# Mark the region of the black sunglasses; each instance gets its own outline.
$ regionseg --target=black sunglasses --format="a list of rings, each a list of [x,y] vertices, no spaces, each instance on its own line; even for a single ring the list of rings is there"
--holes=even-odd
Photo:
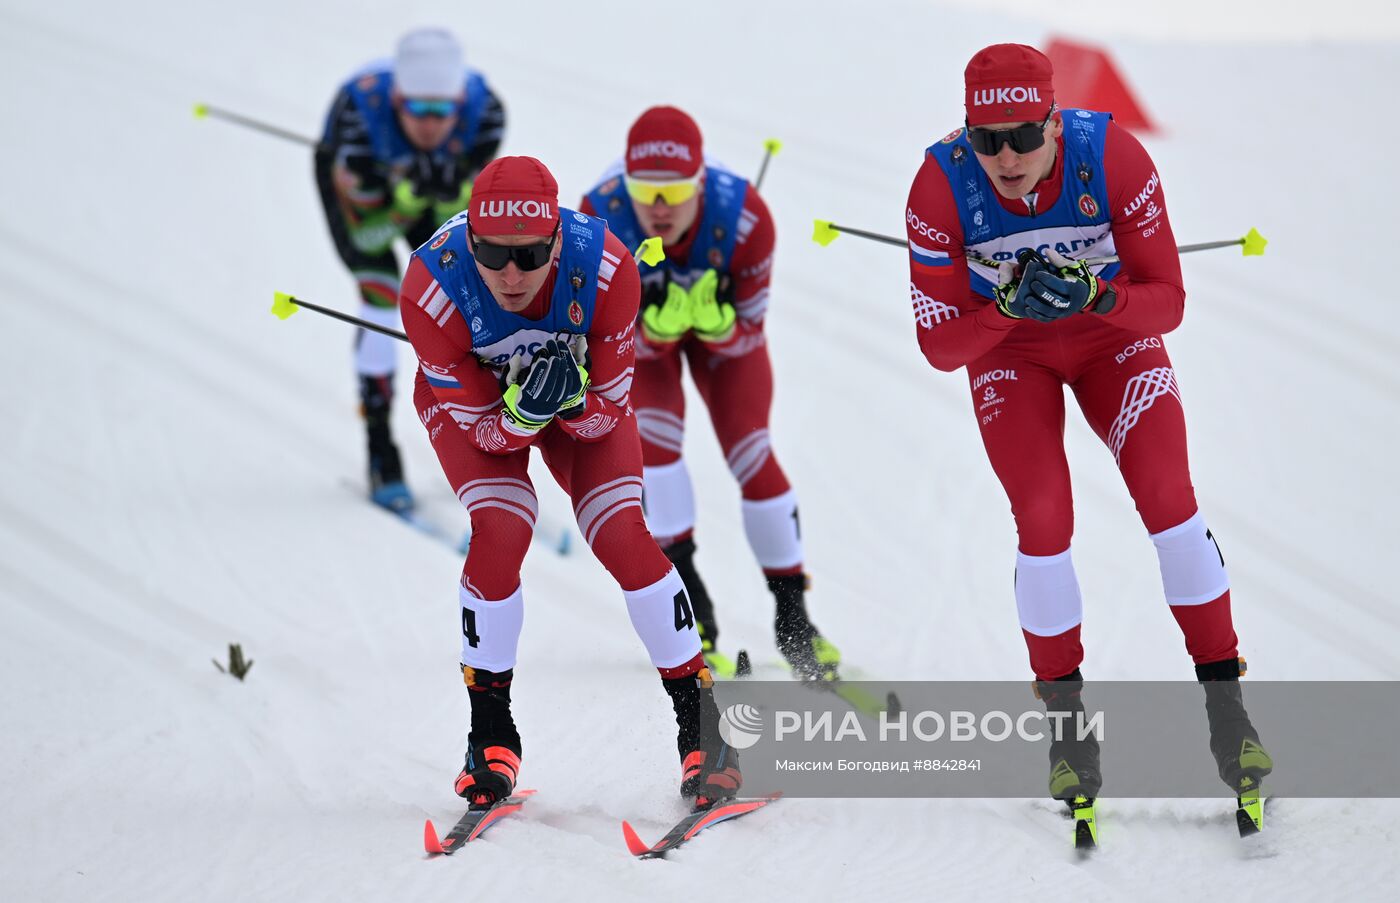
[[[550,262],[553,243],[559,232],[559,224],[545,242],[524,245],[512,246],[483,243],[479,242],[475,235],[469,233],[472,252],[476,261],[490,270],[497,271],[504,269],[508,263],[513,261],[521,271],[527,272],[539,269]]]
[[[1053,106],[1045,119],[1041,124],[1028,123],[1012,129],[996,130],[972,127],[965,122],[969,142],[977,153],[986,156],[995,156],[1003,145],[1009,145],[1014,153],[1021,154],[1032,152],[1045,144],[1045,130],[1055,111]]]

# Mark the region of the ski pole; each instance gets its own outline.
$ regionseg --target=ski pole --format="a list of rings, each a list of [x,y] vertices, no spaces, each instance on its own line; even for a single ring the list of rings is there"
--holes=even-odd
[[[908,244],[906,240],[850,227],[838,225],[830,221],[814,220],[814,227],[813,240],[824,248],[838,237],[840,233],[846,233],[878,242],[907,248]]]
[[[771,159],[781,150],[782,144],[778,139],[771,138],[764,141],[765,153],[760,168],[759,172],[754,184],[755,190],[760,189],[766,174],[767,169]]]
[[[1261,256],[1268,241],[1254,227],[1246,235],[1238,239],[1202,242],[1177,246],[1177,250],[1181,254],[1241,245],[1243,256]],[[1085,262],[1092,266],[1120,261],[1119,257],[1115,255],[1089,259]]]
[[[197,103],[193,110],[195,118],[218,118],[292,142],[315,148],[319,146],[319,142],[303,135],[287,130],[209,104]]]
[[[344,322],[407,342],[410,341],[405,333],[370,322],[366,320],[306,301],[286,293],[275,292],[271,313],[283,321],[295,313],[298,308],[306,308]]]
[[[411,342],[405,333],[329,308],[303,300],[287,293],[274,292],[274,302],[271,310],[272,314],[283,320],[294,314],[298,308],[306,308],[346,323],[370,330],[406,342]],[[586,337],[581,335],[575,338],[581,344],[576,347],[576,356],[581,360],[587,349]],[[659,248],[660,238],[655,238],[650,241],[655,241]]]
[[[1235,239],[1203,242],[1176,246],[1180,254],[1228,247],[1241,246],[1243,256],[1262,256],[1268,241],[1256,228],[1251,228],[1245,236]],[[843,233],[849,234],[894,246],[907,247],[907,241],[895,237],[839,225],[829,221],[815,220],[813,238],[815,242],[824,247],[828,245]],[[1084,259],[1080,262],[1093,266],[1116,262],[1120,259],[1117,255]],[[994,261],[973,257],[980,262],[995,265]]]

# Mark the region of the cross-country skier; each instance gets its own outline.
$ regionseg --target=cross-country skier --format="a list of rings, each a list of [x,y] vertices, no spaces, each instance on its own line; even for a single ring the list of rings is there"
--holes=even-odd
[[[332,104],[315,157],[315,174],[335,248],[359,285],[362,318],[386,327],[396,327],[399,274],[393,243],[403,236],[411,249],[426,240],[441,222],[465,208],[476,173],[495,156],[506,123],[503,107],[479,73],[465,67],[460,46],[450,33],[439,29],[420,29],[403,36],[393,60],[369,64],[343,85]],[[367,434],[369,487],[373,501],[398,512],[413,508],[413,498],[405,484],[399,452],[391,437],[390,414],[397,354],[393,338],[362,329],[355,336],[354,361]]]
[[[412,257],[398,298],[404,326],[419,360],[413,400],[451,487],[471,515],[472,539],[459,586],[463,673],[471,705],[471,728],[465,765],[456,781],[456,791],[479,806],[508,795],[515,785],[523,747],[510,710],[510,691],[524,609],[520,568],[532,536],[538,506],[527,468],[530,448],[538,449],[559,485],[571,496],[579,529],[599,560],[621,587],[631,619],[674,705],[684,794],[704,801],[735,793],[740,781],[737,758],[718,740],[718,714],[691,606],[682,579],[648,532],[642,512],[642,454],[630,400],[639,287],[637,268],[626,247],[599,219],[559,208],[556,180],[538,159],[506,156],[489,164],[478,176],[468,210],[448,220]],[[545,606],[570,604],[570,599],[544,599]]]
[[[681,374],[688,368],[742,495],[742,517],[747,540],[776,600],[775,629],[778,649],[802,679],[836,678],[840,651],[811,624],[805,602],[806,580],[796,495],[772,450],[768,425],[774,382],[764,329],[775,238],[773,218],[757,192],[742,177],[705,161],[700,130],[688,113],[664,105],[645,111],[628,132],[625,160],[612,167],[582,201],[580,210],[606,218],[610,229],[630,247],[653,235],[662,238],[666,258],[655,265],[640,264],[643,292],[634,394],[643,450],[647,523],[683,579],[694,603],[708,660],[723,674],[733,673],[733,660],[717,651],[718,628],[712,602],[695,566],[695,499],[683,452],[685,406]]]
[[[910,191],[906,214],[911,260],[911,289],[919,345],[932,366],[949,372],[966,367],[986,454],[1009,497],[1019,537],[1014,597],[1040,695],[1050,709],[1079,709],[1081,595],[1071,556],[1072,508],[1070,477],[1063,444],[1064,386],[1069,385],[1087,421],[1110,449],[1158,554],[1164,591],[1206,694],[1212,750],[1222,779],[1237,791],[1273,767],[1242,705],[1238,682],[1241,672],[1224,561],[1196,501],[1188,469],[1186,434],[1180,391],[1161,336],[1181,323],[1185,293],[1161,181],[1144,147],[1105,113],[1055,107],[1050,60],[1029,46],[1002,43],[977,52],[965,69],[966,124],[930,147]],[[1052,745],[1051,793],[1055,798],[1096,797],[1101,781],[1096,744],[1066,742]],[[1113,255],[1122,262],[1091,266],[1082,259]]]

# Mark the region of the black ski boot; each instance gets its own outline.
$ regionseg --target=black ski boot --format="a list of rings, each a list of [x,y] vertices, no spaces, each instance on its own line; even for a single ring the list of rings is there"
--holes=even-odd
[[[1078,668],[1069,674],[1051,681],[1038,681],[1035,686],[1037,694],[1045,705],[1047,713],[1060,712],[1069,713],[1068,717],[1052,719],[1049,725],[1052,731],[1049,759],[1051,766],[1049,788],[1052,798],[1064,801],[1073,811],[1077,797],[1092,802],[1098,795],[1102,783],[1098,740],[1092,733],[1081,739],[1078,730],[1084,722],[1084,708],[1081,698],[1083,678]],[[1054,733],[1055,725],[1060,725],[1059,736]]]
[[[678,729],[677,747],[682,769],[681,796],[694,802],[696,808],[707,808],[720,799],[735,796],[742,784],[738,753],[722,741],[718,729],[719,714],[713,695],[712,681],[707,669],[689,677],[663,680],[663,684],[672,701]]]
[[[360,376],[361,411],[367,429],[368,475],[371,501],[398,514],[409,511],[414,507],[414,500],[405,483],[400,455],[390,433],[390,411],[393,394],[392,376],[373,377]]]
[[[514,790],[521,763],[522,744],[510,711],[510,688],[514,669],[503,672],[490,672],[463,666],[464,680],[468,688],[471,705],[471,728],[464,767],[457,777],[454,788],[457,794],[469,800],[473,809],[486,808],[498,801],[508,798]]]
[[[1196,675],[1205,693],[1211,752],[1216,761],[1220,779],[1234,791],[1238,791],[1242,779],[1251,779],[1253,785],[1272,771],[1273,761],[1264,749],[1244,707],[1239,679],[1243,672],[1239,658],[1195,666]]]
[[[776,600],[775,629],[778,648],[797,676],[804,680],[839,680],[840,651],[831,642],[825,639],[811,622],[805,604],[806,574],[768,576],[767,583]]]
[[[1264,748],[1243,704],[1239,679],[1245,671],[1242,659],[1237,658],[1195,666],[1196,675],[1205,693],[1211,752],[1216,761],[1219,776],[1237,797],[1237,826],[1242,837],[1256,833],[1262,828],[1263,814],[1260,781],[1274,769],[1272,759]]]

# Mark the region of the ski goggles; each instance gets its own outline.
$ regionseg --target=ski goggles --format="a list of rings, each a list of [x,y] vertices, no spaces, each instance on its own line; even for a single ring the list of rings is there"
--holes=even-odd
[[[454,99],[403,98],[402,103],[402,109],[408,115],[415,118],[435,117],[446,118],[456,114],[458,103]]]
[[[976,153],[986,156],[995,156],[1003,145],[1008,145],[1017,154],[1029,153],[1043,146],[1046,139],[1045,130],[1055,111],[1053,105],[1045,120],[1039,124],[1030,123],[1010,129],[996,130],[972,127],[965,122],[969,142]]]
[[[560,229],[557,223],[556,228],[546,241],[523,245],[505,245],[482,243],[474,235],[469,233],[472,252],[474,259],[483,266],[494,271],[502,270],[513,261],[521,271],[527,272],[537,270],[550,262],[553,243]]]
[[[692,177],[674,180],[649,180],[625,176],[625,182],[629,196],[635,201],[645,206],[651,206],[659,200],[664,202],[669,206],[677,206],[696,196],[702,175],[698,173]]]

